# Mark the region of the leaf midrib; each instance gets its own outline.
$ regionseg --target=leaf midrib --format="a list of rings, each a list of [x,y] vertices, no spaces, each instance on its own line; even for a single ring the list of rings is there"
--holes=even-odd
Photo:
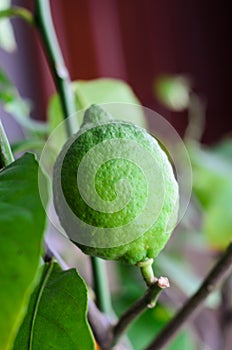
[[[29,350],[32,350],[32,346],[34,333],[34,330],[36,319],[38,312],[40,302],[47,282],[52,272],[54,265],[54,261],[51,261],[47,269],[46,273],[42,282],[40,286],[36,300],[35,307],[34,305],[33,315],[31,323],[29,338]]]

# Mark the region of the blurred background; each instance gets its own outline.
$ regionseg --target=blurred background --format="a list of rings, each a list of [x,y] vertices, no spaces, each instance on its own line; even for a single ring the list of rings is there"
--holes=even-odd
[[[153,1],[149,0],[50,0],[54,22],[60,45],[72,80],[89,80],[103,77],[120,79],[128,83],[142,104],[158,112],[172,124],[184,139],[191,160],[193,173],[193,193],[187,213],[164,251],[155,262],[155,271],[157,275],[165,273],[171,281],[171,289],[162,294],[158,307],[145,313],[130,329],[129,335],[135,350],[142,350],[190,295],[197,289],[202,279],[220,256],[232,237],[232,162],[231,73],[231,18],[228,1],[217,2],[194,0]],[[44,53],[38,33],[19,18],[12,19],[17,49],[9,50],[0,49],[0,67],[17,88],[20,96],[30,104],[30,117],[38,121],[46,121],[49,102],[55,88]],[[232,292],[232,282],[230,276],[220,291],[215,293],[207,302],[197,317],[191,321],[167,349],[172,350],[231,350]],[[144,284],[135,268],[107,262],[110,273],[114,307],[119,314],[144,292]],[[0,82],[1,118],[16,155],[26,149],[41,151],[41,139],[36,138],[38,149],[29,142],[35,137],[21,116],[16,115],[19,104],[6,108],[8,102],[4,95],[4,79]],[[49,227],[48,241],[59,254],[67,266],[76,266],[91,285],[91,276],[88,259],[69,242],[57,236],[53,228]],[[33,10],[34,0],[14,0],[13,4]],[[0,27],[0,42],[10,34]],[[26,136],[30,146],[19,142]],[[42,135],[42,146],[46,138]],[[50,116],[49,123],[54,119]]]
[[[187,122],[186,112],[170,112],[159,102],[153,92],[154,81],[162,74],[187,74],[192,81],[193,88],[202,98],[207,106],[206,113],[206,125],[203,136],[203,142],[212,143],[218,140],[224,135],[230,132],[232,124],[230,100],[231,88],[231,21],[228,1],[216,2],[193,0],[156,1],[150,0],[80,0],[58,1],[51,0],[51,5],[58,37],[72,80],[81,79],[91,79],[99,77],[112,77],[122,79],[128,82],[132,87],[142,104],[155,110],[169,120],[182,134]],[[54,91],[54,86],[36,32],[20,19],[13,19],[18,48],[16,52],[10,55],[0,50],[0,65],[7,71],[10,77],[17,85],[21,95],[33,101],[33,118],[46,119],[46,108],[49,97]],[[13,4],[33,9],[33,0],[14,0]]]

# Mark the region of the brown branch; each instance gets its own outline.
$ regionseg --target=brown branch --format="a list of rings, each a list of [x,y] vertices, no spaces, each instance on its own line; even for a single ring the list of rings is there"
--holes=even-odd
[[[221,288],[221,304],[219,310],[220,311],[219,318],[218,323],[219,321],[219,328],[221,333],[219,339],[219,344],[218,349],[224,349],[226,348],[226,344],[228,328],[230,327],[230,323],[228,321],[228,315],[231,305],[232,285],[231,274],[224,282]]]
[[[208,275],[198,290],[184,305],[180,310],[174,317],[147,348],[146,350],[159,350],[169,343],[177,332],[189,318],[195,314],[201,304],[216,287],[216,286],[226,278],[232,269],[232,243],[230,243],[227,249]]]
[[[118,322],[113,328],[113,337],[112,342],[115,343],[118,339],[125,331],[130,324],[144,311],[148,308],[152,308],[155,306],[159,296],[162,290],[168,287],[169,287],[169,282],[167,278],[165,277],[159,277],[161,278],[155,280],[157,281],[153,283],[146,292],[143,297],[137,300],[120,318]]]
[[[114,326],[109,318],[98,309],[94,302],[90,298],[89,301],[88,318],[95,337],[97,341],[100,345],[103,350],[108,350],[115,344],[125,331],[128,326],[145,310],[148,308],[153,308],[156,304],[158,298],[162,290],[169,287],[169,283],[168,279],[164,277],[160,277],[154,284],[150,286],[143,297],[138,300],[123,314],[119,320]],[[113,349],[126,349],[125,345],[122,342]]]

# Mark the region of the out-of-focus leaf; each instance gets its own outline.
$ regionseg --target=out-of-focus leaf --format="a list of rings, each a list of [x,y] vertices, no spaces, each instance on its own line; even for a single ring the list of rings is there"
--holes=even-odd
[[[45,134],[47,131],[47,127],[46,123],[33,120],[29,118],[31,108],[29,102],[26,100],[21,98],[17,90],[0,67],[0,101],[5,111],[11,115],[22,127],[28,130],[38,133]]]
[[[7,165],[8,165],[14,161],[13,155],[7,138],[2,124],[0,119],[0,170]]]
[[[170,276],[170,284],[174,283],[182,292],[186,297],[190,297],[194,293],[195,293],[203,281],[193,272],[190,266],[184,262],[176,259],[163,253],[160,254],[156,260],[156,267],[159,272],[158,275],[165,273],[165,275]],[[220,298],[217,291],[216,291],[210,295],[205,302],[205,306],[214,308],[217,307],[219,302],[220,302]]]
[[[34,151],[38,150],[41,151],[44,146],[44,141],[43,141],[40,139],[35,138],[31,138],[29,139],[24,139],[19,141],[12,144],[11,143],[11,148],[14,154],[16,154],[27,151]]]
[[[24,317],[31,293],[37,280],[38,274],[45,222],[45,213],[41,203],[38,188],[38,164],[33,154],[25,154],[23,157],[10,164],[0,172],[0,258],[1,262],[0,267],[0,338],[1,350],[10,350],[19,327]],[[44,179],[44,185],[46,185],[45,178]]]
[[[212,247],[214,247],[217,249],[223,250],[228,244],[232,239],[232,184],[229,186],[225,187],[221,192],[219,191],[212,201],[204,214],[203,228],[203,232],[205,232],[206,236]]]
[[[98,79],[87,81],[77,81],[73,83],[74,90],[76,97],[76,104],[79,110],[80,109],[86,108],[93,103],[97,104],[112,103],[129,103],[133,104],[140,105],[140,101],[138,99],[135,95],[130,86],[121,80],[105,78]],[[132,120],[127,120],[136,123],[141,126],[145,126],[146,124],[142,113],[137,113]]]
[[[10,53],[14,51],[17,47],[16,43],[12,26],[10,20],[6,18],[2,18],[0,15],[0,47],[4,49],[6,51]],[[11,0],[1,0],[0,5],[0,11],[9,8],[11,4]]]
[[[191,82],[189,78],[185,76],[181,75],[162,75],[156,80],[154,84],[153,89],[155,95],[162,104],[167,108],[174,111],[181,111],[187,109],[189,105],[191,88]]]
[[[93,337],[88,324],[86,316],[87,310],[87,289],[84,282],[75,269],[64,271],[61,270],[58,264],[53,262],[44,265],[40,282],[31,298],[27,314],[21,327],[15,342],[14,350],[30,349],[31,350],[42,350],[57,349],[68,350],[72,349],[81,350],[93,350],[94,346]]]
[[[231,186],[232,161],[230,162],[226,159],[215,152],[209,149],[194,145],[189,148],[189,153],[192,165],[193,171],[193,187],[194,191],[204,208],[208,207],[214,198],[217,197],[219,192],[224,191]]]
[[[206,111],[206,104],[204,100],[198,95],[194,93],[191,93],[188,106],[188,124],[184,136],[186,140],[193,140],[197,141],[201,140],[203,132],[205,127]]]
[[[188,296],[195,292],[197,288],[200,284],[200,280],[190,269],[186,264],[171,257],[167,256],[163,254],[160,254],[156,261],[156,265],[158,269],[162,271],[162,274],[165,270],[165,275],[169,276],[173,276],[173,282]]]
[[[82,110],[88,108],[91,104],[120,103],[140,105],[139,101],[130,87],[124,82],[120,80],[105,78],[98,79],[85,81],[76,81],[72,83],[75,96],[76,110]],[[60,100],[57,94],[51,98],[48,109],[48,117],[50,129],[53,130],[63,121],[63,117]],[[133,116],[127,115],[126,110],[124,115],[117,116],[121,119],[132,122],[142,127],[146,127],[146,122],[142,111],[138,107],[133,114]],[[62,140],[63,142],[67,139],[65,128],[62,129],[58,136],[58,141]],[[79,113],[79,125],[81,125],[83,116]],[[120,107],[118,111],[124,112]]]
[[[221,142],[212,148],[212,149],[216,154],[221,155],[221,157],[225,158],[231,165],[232,163],[232,139],[230,138],[228,138],[221,141]]]
[[[232,172],[232,159],[224,154],[220,154],[220,152],[200,147],[195,145],[188,149],[192,163],[193,171],[193,189],[194,193],[200,202],[203,208],[203,231],[211,246],[218,249],[224,249],[225,247],[232,238],[232,208],[231,204],[232,192],[232,180],[231,176]]]

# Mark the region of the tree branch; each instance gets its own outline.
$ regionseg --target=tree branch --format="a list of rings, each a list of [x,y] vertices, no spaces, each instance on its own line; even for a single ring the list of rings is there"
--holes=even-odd
[[[74,95],[71,87],[69,73],[66,67],[60,47],[58,42],[53,23],[50,6],[49,0],[35,0],[35,11],[34,16],[35,24],[41,36],[43,43],[45,47],[48,59],[57,89],[58,93],[59,93],[64,117],[66,120],[66,127],[68,136],[72,136],[74,127],[71,125],[71,120],[72,119],[68,118],[76,112]],[[74,122],[73,118],[72,122]]]
[[[202,284],[198,290],[184,305],[176,315],[158,335],[154,340],[147,348],[146,350],[158,350],[162,348],[169,343],[176,333],[190,317],[194,315],[203,301],[207,298],[209,294],[213,292],[217,285],[225,279],[232,269],[232,243],[230,243],[226,251],[213,268]]]
[[[228,321],[228,314],[231,307],[232,284],[231,276],[230,274],[227,279],[224,282],[221,288],[221,303],[219,311],[220,311],[219,318],[218,323],[219,321],[219,326],[221,333],[218,349],[225,349],[226,347],[227,334],[230,324]]]
[[[57,89],[61,100],[61,104],[63,111],[63,115],[66,122],[65,124],[68,136],[72,135],[74,130],[77,131],[77,122],[76,118],[68,118],[76,112],[75,101],[74,95],[71,87],[68,69],[66,68],[62,53],[58,42],[53,23],[49,0],[35,0],[35,11],[34,16],[35,24],[40,34],[45,47],[48,59]],[[104,270],[103,263],[98,263],[96,258],[91,258],[92,268],[94,272],[94,282],[96,289],[96,297],[99,302],[99,307],[110,305],[110,296],[105,283],[106,275]],[[102,296],[102,291],[106,291]],[[103,304],[103,298],[106,299]],[[104,309],[104,311],[110,311],[105,309]]]
[[[112,342],[115,343],[118,339],[125,331],[126,329],[131,323],[133,321],[145,310],[148,308],[152,308],[155,306],[159,296],[162,290],[169,287],[169,282],[167,278],[165,277],[161,277],[155,281],[148,289],[143,297],[138,300],[122,315],[118,322],[113,328],[113,337]]]

